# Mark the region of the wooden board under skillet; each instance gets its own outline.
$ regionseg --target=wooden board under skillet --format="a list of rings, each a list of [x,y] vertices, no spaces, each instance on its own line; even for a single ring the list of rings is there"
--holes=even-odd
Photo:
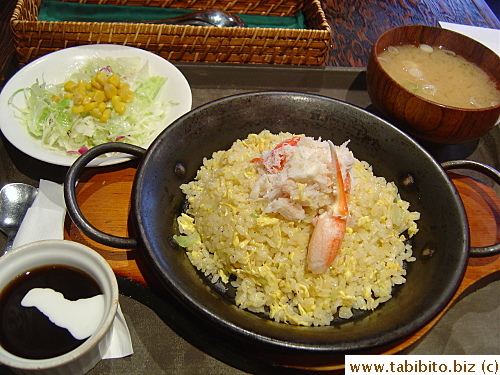
[[[136,170],[136,162],[132,161],[125,168],[118,166],[87,170],[81,177],[76,189],[78,202],[83,213],[91,223],[99,229],[108,233],[120,236],[129,236],[130,231],[128,218],[130,206],[130,200],[133,181]],[[500,199],[493,189],[474,179],[455,173],[449,173],[463,200],[469,220],[472,246],[488,246],[500,240]],[[68,218],[65,227],[65,238],[86,244],[100,253],[109,263],[117,275],[130,279],[139,284],[148,287],[146,280],[150,277],[144,274],[148,271],[141,259],[140,250],[122,250],[113,248],[97,243],[82,234]],[[422,329],[404,341],[387,350],[382,354],[395,354],[409,347],[425,335],[439,320],[446,311],[461,297],[465,295],[478,283],[484,282],[493,277],[497,277],[500,271],[500,255],[483,258],[470,258],[464,278],[455,295],[443,311]],[[315,369],[319,371],[331,370],[339,365]]]

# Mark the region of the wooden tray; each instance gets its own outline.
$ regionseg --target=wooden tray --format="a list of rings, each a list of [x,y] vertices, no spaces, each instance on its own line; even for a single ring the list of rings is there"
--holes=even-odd
[[[94,226],[101,230],[114,235],[125,237],[129,235],[128,220],[131,192],[137,162],[129,162],[126,167],[120,166],[115,166],[96,169],[87,169],[80,179],[76,189],[78,202],[83,213]],[[463,200],[469,220],[472,246],[489,246],[500,240],[500,199],[491,188],[474,179],[454,173],[449,173]],[[466,272],[462,282],[453,298],[440,314],[418,332],[404,341],[387,350],[383,354],[395,354],[409,347],[426,334],[439,320],[442,316],[458,299],[474,289],[474,287],[498,277],[500,270],[500,255],[483,258],[470,258]],[[147,287],[147,275],[143,275],[144,268],[138,266],[141,262],[141,255],[139,250],[121,250],[100,244],[83,235],[68,218],[65,225],[65,238],[82,243],[98,251],[109,263],[117,275],[128,278]],[[339,367],[326,367],[315,370],[331,370]]]

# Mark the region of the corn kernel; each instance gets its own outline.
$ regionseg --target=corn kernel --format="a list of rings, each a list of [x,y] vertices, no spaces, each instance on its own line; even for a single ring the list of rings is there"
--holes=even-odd
[[[64,93],[64,98],[71,100],[73,99],[73,93],[69,93],[69,92],[65,94]]]
[[[121,102],[117,102],[114,106],[114,109],[118,114],[123,115],[125,112],[127,107],[125,103]]]
[[[83,112],[84,110],[84,106],[82,105],[74,105],[71,109],[72,113],[78,114],[79,113]]]
[[[85,104],[83,105],[90,103],[92,101],[92,97],[86,94],[85,95],[82,100],[82,104]]]
[[[120,96],[123,102],[128,103],[132,102],[134,98],[134,93],[131,91],[130,90],[120,93]]]
[[[106,104],[104,102],[100,102],[102,103],[99,103],[97,108],[102,112],[104,112],[105,108],[106,110]]]
[[[107,78],[105,74],[101,72],[97,73],[97,74],[95,78],[98,83],[102,86],[104,86],[107,82]]]
[[[73,95],[73,100],[74,104],[78,105],[82,103],[84,98],[84,94],[80,93],[82,92],[78,92]]]
[[[78,90],[82,91],[83,92],[87,91],[86,85],[85,81],[81,80],[80,80],[78,84]]]
[[[102,111],[98,110],[100,109],[96,107],[96,108],[91,109],[90,114],[91,112],[91,115],[97,118],[100,118],[102,115]]]
[[[78,86],[75,82],[70,80],[71,81],[67,81],[64,85],[64,90],[69,92],[73,92]]]
[[[109,109],[105,109],[101,116],[99,120],[102,123],[106,123],[108,119],[109,119],[111,114],[111,110]]]
[[[113,96],[117,95],[118,90],[117,89],[113,84],[108,83],[104,85],[104,92],[108,100],[110,100]]]
[[[116,106],[117,103],[121,102],[121,99],[119,95],[114,95],[111,99],[111,104],[114,106],[112,107]]]
[[[98,103],[99,103],[103,102],[106,98],[104,91],[100,90],[96,90],[93,95],[93,100]]]
[[[91,83],[92,87],[97,88],[95,89],[101,90],[103,89],[103,85],[100,84],[96,79],[96,77],[94,77],[93,79],[92,77]]]
[[[98,105],[98,103],[94,101],[89,103],[88,103],[84,105],[84,111],[89,112],[94,108],[96,108]]]
[[[121,86],[118,90],[117,94],[121,96],[130,91],[132,91],[128,88],[122,87]]]
[[[58,95],[52,95],[51,100],[57,103],[59,103],[61,101],[61,97]]]
[[[119,86],[119,89],[126,90],[130,90],[130,84],[123,82],[121,82]]]
[[[108,77],[107,81],[114,86],[116,87],[114,88],[119,88],[120,86],[120,79],[117,75],[113,74],[112,75]]]

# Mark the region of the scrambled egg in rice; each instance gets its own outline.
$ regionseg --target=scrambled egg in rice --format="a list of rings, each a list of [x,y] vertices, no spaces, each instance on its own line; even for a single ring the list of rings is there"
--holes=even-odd
[[[307,209],[298,221],[286,219],[279,213],[265,210],[269,203],[262,199],[256,199],[252,191],[260,176],[256,165],[250,161],[294,135],[287,133],[274,134],[264,131],[259,134],[250,134],[247,139],[236,141],[229,150],[214,153],[210,159],[205,159],[194,181],[181,186],[190,206],[178,219],[181,235],[174,238],[186,251],[191,263],[214,282],[232,283],[236,290],[235,302],[239,307],[253,312],[264,313],[277,322],[308,326],[328,325],[337,316],[346,319],[351,317],[354,309],[371,310],[391,298],[393,285],[405,283],[405,262],[414,261],[410,244],[406,240],[417,232],[419,212],[409,212],[409,203],[401,199],[395,184],[373,174],[368,163],[354,159],[351,171],[352,185],[348,202],[350,215],[343,242],[338,254],[330,268],[322,274],[313,274],[306,269],[307,248],[313,228],[313,220],[317,213]]]

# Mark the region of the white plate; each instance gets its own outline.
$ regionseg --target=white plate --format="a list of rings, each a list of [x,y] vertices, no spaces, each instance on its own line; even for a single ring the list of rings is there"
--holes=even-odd
[[[179,70],[169,62],[159,56],[147,51],[132,47],[116,45],[99,44],[79,46],[63,49],[43,56],[25,66],[9,80],[0,94],[0,128],[4,135],[16,148],[32,157],[48,163],[65,166],[69,166],[76,160],[76,156],[69,154],[59,153],[42,148],[41,142],[29,135],[26,129],[15,116],[15,109],[7,103],[11,97],[17,90],[31,86],[38,78],[40,82],[44,81],[49,84],[60,84],[71,74],[84,65],[90,58],[99,57],[130,57],[139,56],[144,63],[148,62],[151,74],[168,78],[164,87],[160,93],[162,101],[166,103],[171,100],[180,103],[176,105],[171,105],[162,125],[157,131],[148,144],[141,146],[147,148],[157,135],[176,119],[192,109],[192,93],[188,82]],[[129,155],[120,155],[98,158],[93,161],[89,166],[108,165],[116,164],[131,159]],[[24,95],[15,95],[14,104],[21,108],[25,107]]]

